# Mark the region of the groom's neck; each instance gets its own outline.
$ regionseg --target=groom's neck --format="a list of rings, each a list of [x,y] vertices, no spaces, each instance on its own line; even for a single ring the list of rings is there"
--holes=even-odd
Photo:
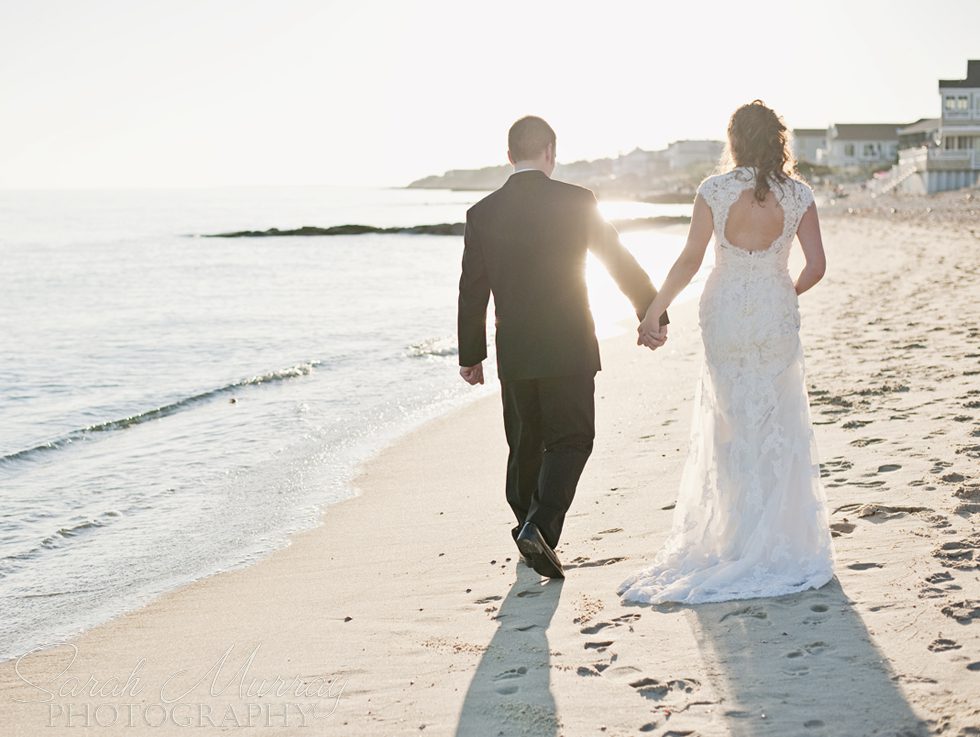
[[[548,169],[548,164],[539,160],[527,160],[523,161],[518,161],[513,164],[515,172],[522,170],[527,170],[531,169],[539,171],[550,176]]]

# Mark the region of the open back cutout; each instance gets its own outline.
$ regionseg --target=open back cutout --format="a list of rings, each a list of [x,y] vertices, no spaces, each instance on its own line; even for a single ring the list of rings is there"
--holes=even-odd
[[[750,187],[742,191],[739,197],[729,207],[725,223],[724,234],[725,241],[732,246],[749,252],[767,250],[782,236],[785,222],[785,215],[782,207],[772,191],[768,192],[763,203],[759,203],[754,196],[754,189]]]

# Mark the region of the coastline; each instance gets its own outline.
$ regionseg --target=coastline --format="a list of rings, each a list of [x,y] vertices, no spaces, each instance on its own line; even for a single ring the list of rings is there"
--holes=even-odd
[[[324,509],[317,527],[294,535],[290,544],[252,565],[196,581],[80,635],[72,673],[123,680],[142,657],[144,692],[138,696],[62,698],[76,704],[160,703],[152,688],[182,669],[202,675],[231,647],[229,678],[256,646],[249,673],[256,678],[331,676],[346,683],[331,715],[315,722],[319,734],[432,734],[580,734],[697,729],[698,734],[862,734],[865,727],[908,729],[921,718],[951,731],[980,723],[980,644],[980,588],[969,516],[979,511],[976,396],[980,332],[957,321],[978,306],[976,238],[954,227],[860,216],[824,220],[830,265],[827,282],[801,299],[812,406],[838,548],[837,578],[821,590],[792,597],[660,610],[620,605],[614,591],[619,581],[653,555],[666,533],[683,460],[699,358],[695,300],[674,308],[669,346],[653,354],[638,350],[627,333],[603,341],[603,370],[597,378],[597,440],[558,549],[570,572],[564,583],[537,584],[537,576],[520,566],[508,533],[513,521],[502,494],[505,451],[497,397],[482,397],[425,423],[369,459],[355,478],[356,495]],[[36,735],[51,716],[45,705],[13,701],[38,695],[19,681],[10,661],[0,664],[0,721],[15,735]],[[34,653],[20,668],[47,681],[65,667],[66,647]],[[260,703],[229,692],[213,695],[200,683],[184,703],[210,706],[217,721],[229,705]],[[162,735],[187,731],[169,720],[160,726],[80,727],[78,732]],[[262,734],[304,733],[296,721],[255,727]],[[956,293],[965,307],[951,310],[941,300]],[[197,733],[222,731],[205,725]]]

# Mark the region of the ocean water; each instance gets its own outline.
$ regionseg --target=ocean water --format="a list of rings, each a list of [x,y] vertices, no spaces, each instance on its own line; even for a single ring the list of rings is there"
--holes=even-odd
[[[209,239],[197,235],[225,231],[355,223],[382,226],[459,222],[481,193],[316,187],[0,193],[0,660],[55,643],[201,576],[244,565],[288,543],[290,533],[312,526],[331,503],[351,496],[350,477],[363,459],[418,423],[464,402],[497,391],[492,370],[486,387],[470,388],[456,376],[455,303],[462,241],[461,237],[390,235]],[[628,232],[622,238],[659,284],[684,242],[680,230]],[[632,310],[598,263],[589,262],[590,291],[600,335],[612,335]],[[611,219],[690,213],[690,206],[608,202],[601,206]]]

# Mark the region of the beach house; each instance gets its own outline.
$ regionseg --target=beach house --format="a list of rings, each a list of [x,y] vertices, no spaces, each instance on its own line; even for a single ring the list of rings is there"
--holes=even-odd
[[[899,140],[898,131],[904,124],[886,123],[847,124],[839,123],[830,125],[826,132],[826,147],[818,151],[817,163],[837,169],[856,171],[881,167],[896,162]]]
[[[793,155],[797,162],[812,164],[818,163],[819,151],[826,148],[827,134],[827,128],[814,129],[810,128],[797,128],[792,130],[792,138],[791,136]]]
[[[666,156],[670,169],[674,171],[681,171],[699,167],[710,166],[717,163],[726,145],[722,141],[712,140],[680,140],[669,143],[666,152]]]
[[[940,79],[938,83],[941,112],[937,131],[924,141],[912,141],[900,150],[898,164],[882,187],[883,192],[897,187],[901,192],[924,194],[958,189],[977,185],[980,181],[980,60],[969,60],[965,79]]]

